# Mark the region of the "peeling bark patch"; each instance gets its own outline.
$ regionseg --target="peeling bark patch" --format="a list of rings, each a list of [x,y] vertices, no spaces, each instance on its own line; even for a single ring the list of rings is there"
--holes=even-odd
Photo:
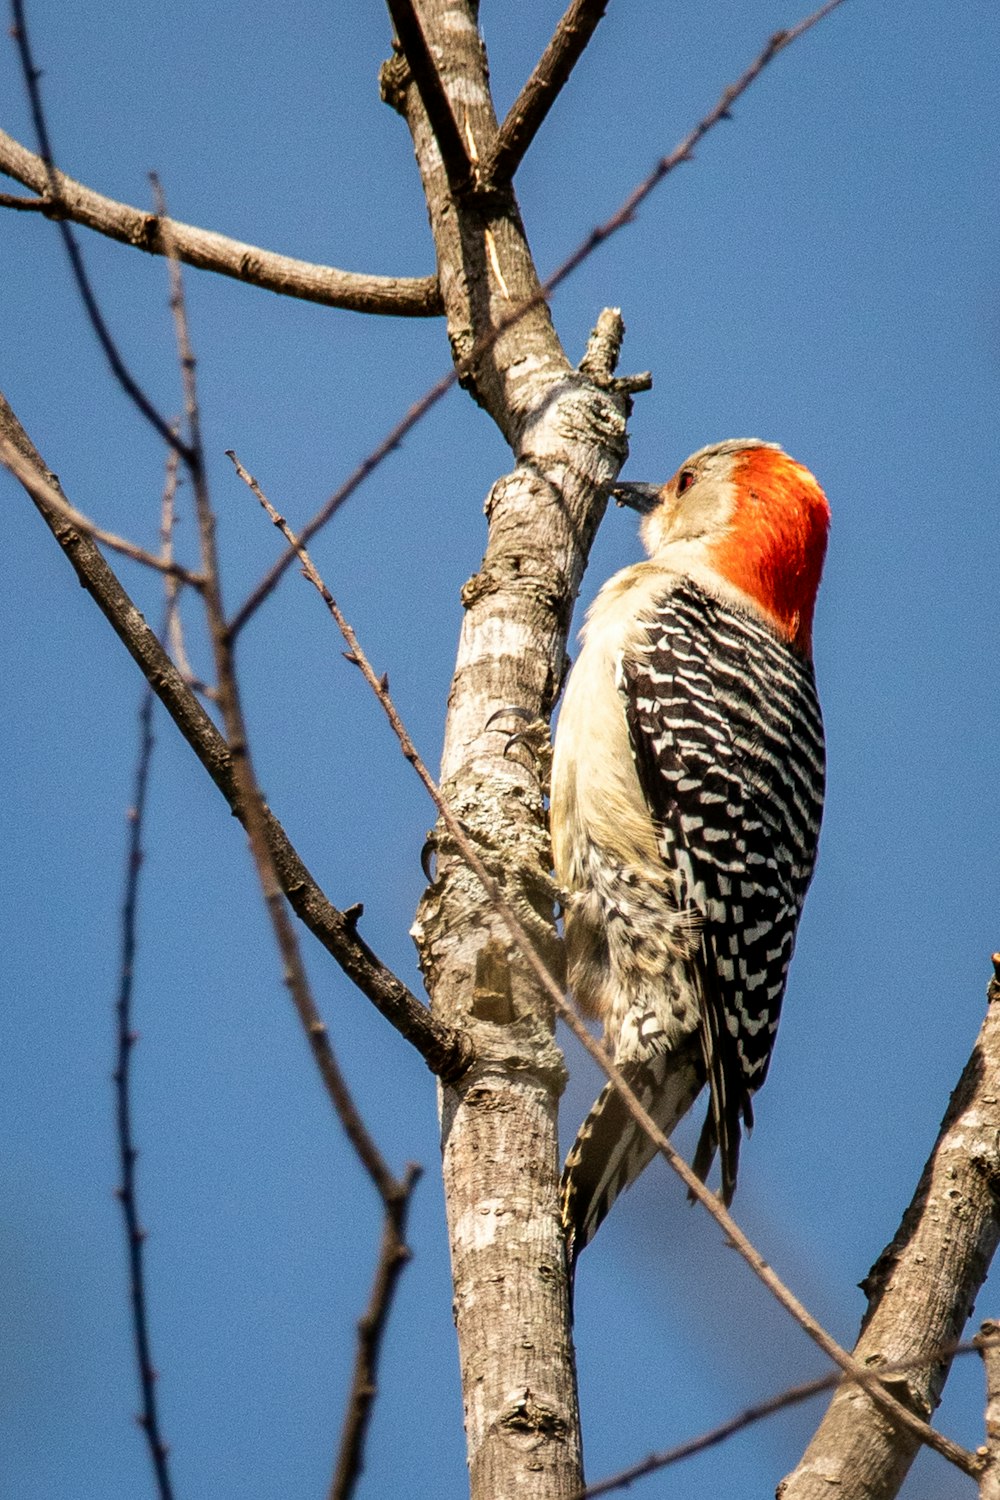
[[[531,1450],[548,1443],[564,1441],[567,1433],[567,1421],[559,1414],[554,1400],[542,1394],[536,1394],[527,1388],[508,1399],[498,1417],[499,1429],[521,1448]]]

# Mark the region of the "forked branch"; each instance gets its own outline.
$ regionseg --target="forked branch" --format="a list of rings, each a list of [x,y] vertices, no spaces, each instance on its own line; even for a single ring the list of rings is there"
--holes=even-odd
[[[508,113],[492,145],[479,166],[480,179],[484,184],[496,186],[510,182],[543,122],[595,31],[607,8],[609,0],[572,0],[541,57]]]

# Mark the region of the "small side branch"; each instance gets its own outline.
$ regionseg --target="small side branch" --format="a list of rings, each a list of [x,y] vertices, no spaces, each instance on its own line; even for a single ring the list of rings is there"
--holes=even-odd
[[[375,315],[410,317],[437,317],[443,310],[436,276],[418,278],[366,275],[291,257],[175,220],[163,223],[156,215],[98,193],[56,169],[47,170],[44,160],[0,129],[0,171],[40,195],[29,199],[0,194],[0,207],[41,212],[52,220],[68,219],[120,243],[153,255],[165,255],[166,234],[173,240],[179,259],[191,266],[235,279],[257,288],[326,306]]]
[[[169,447],[175,447],[183,453],[183,446],[173,429],[142,389],[129,370],[107,326],[90,283],[76,239],[68,222],[59,217],[59,229],[84,308],[115,377],[132,402]],[[59,200],[59,176],[56,169],[39,87],[41,75],[34,63],[25,21],[23,0],[12,0],[13,27],[12,32],[17,47],[46,175],[47,197],[56,204]]]
[[[502,186],[511,181],[539,129],[594,33],[607,8],[609,0],[572,0],[541,57],[508,113],[491,148],[479,168],[480,179],[485,185]]]
[[[838,1371],[788,1388],[772,1397],[748,1407],[725,1422],[667,1449],[654,1453],[606,1478],[586,1486],[573,1500],[591,1500],[629,1487],[638,1480],[719,1445],[743,1430],[780,1412],[829,1391],[841,1382],[865,1389],[891,1376],[909,1374],[913,1367],[901,1365],[843,1376]],[[979,1335],[974,1340],[940,1350],[939,1357],[950,1359],[976,1352],[986,1361],[1000,1362],[1000,1324],[984,1323]],[[997,1500],[998,1493],[989,1495],[988,1500]],[[977,1458],[986,1451],[980,1449]]]
[[[46,506],[58,513],[70,525],[95,541],[165,575],[176,582],[185,583],[196,589],[202,586],[203,578],[170,558],[156,555],[125,538],[104,530],[69,503],[54,484],[28,462],[10,438],[0,433],[0,461],[39,506]]]
[[[377,446],[362,461],[299,533],[299,541],[305,545],[332,517],[388,455],[400,446],[404,438],[421,419],[457,382],[460,372],[454,369],[446,374],[420,398]],[[229,629],[234,639],[271,594],[297,555],[292,546],[275,562],[230,619]]]
[[[202,547],[203,595],[215,659],[219,700],[233,762],[234,780],[263,897],[283,965],[285,982],[344,1132],[382,1200],[385,1215],[381,1249],[370,1306],[360,1328],[354,1380],[331,1500],[347,1500],[362,1466],[363,1444],[376,1391],[377,1357],[398,1277],[409,1256],[404,1233],[406,1212],[419,1169],[410,1167],[403,1182],[397,1182],[364,1122],[344,1078],[313,997],[294,926],[290,919],[267,834],[266,812],[250,752],[231,640],[224,617],[215,536],[215,519],[206,483],[195,375],[195,362],[189,338],[180,265],[168,249],[171,295],[185,395],[192,482]],[[154,177],[154,191],[162,210],[162,193]]]

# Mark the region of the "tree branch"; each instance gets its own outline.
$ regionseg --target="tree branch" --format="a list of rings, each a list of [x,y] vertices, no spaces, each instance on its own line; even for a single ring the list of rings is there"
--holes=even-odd
[[[395,1028],[421,1053],[431,1070],[442,1077],[460,1075],[471,1062],[471,1049],[466,1038],[434,1017],[361,940],[356,931],[358,909],[346,913],[332,906],[309,873],[278,821],[267,811],[267,835],[281,885],[298,916],[357,986]],[[91,539],[70,526],[60,513],[35,496],[33,500],[80,579],[143,672],[185,738],[238,818],[243,816],[234,784],[231,758],[224,740]],[[0,434],[8,436],[50,482],[56,483],[5,400],[0,394]]]
[[[60,218],[58,226],[85,311],[115,377],[133,403],[169,447],[175,447],[183,454],[184,450],[176,433],[141,387],[128,368],[106,323],[90,283],[76,239],[68,222]],[[46,191],[49,198],[58,202],[58,179],[39,87],[41,74],[34,64],[24,16],[23,0],[12,0],[13,25],[12,30],[22,68],[46,177]]]
[[[406,1212],[419,1169],[411,1165],[401,1183],[395,1179],[365,1124],[346,1083],[312,994],[295,930],[288,913],[268,838],[266,809],[253,766],[231,640],[224,617],[215,533],[215,517],[208,493],[195,378],[195,362],[189,338],[180,265],[168,244],[171,296],[185,396],[190,471],[202,549],[203,597],[214,654],[219,697],[233,768],[233,777],[264,901],[283,966],[284,979],[341,1126],[382,1201],[384,1213],[382,1242],[369,1308],[360,1323],[354,1375],[330,1500],[347,1500],[362,1467],[364,1440],[376,1391],[377,1357],[398,1277],[410,1254],[404,1236]],[[162,192],[154,176],[153,187],[162,212]]]
[[[507,184],[513,178],[530,145],[605,13],[609,0],[573,0],[560,21],[552,38],[508,113],[494,141],[478,168],[480,180],[487,185]]]
[[[636,1463],[586,1487],[574,1500],[591,1500],[630,1486],[637,1480],[716,1446],[748,1427],[794,1405],[798,1405],[830,1390],[841,1382],[867,1389],[891,1375],[908,1373],[912,1366],[895,1366],[846,1376],[837,1371],[786,1389],[772,1397],[751,1406],[717,1426],[660,1452],[652,1453]],[[988,1362],[1000,1360],[1000,1339],[996,1338],[1000,1324],[984,1323],[979,1336],[970,1342],[953,1346],[939,1352],[949,1358],[977,1352]],[[990,1495],[989,1500],[998,1500],[997,1496]]]
[[[364,275],[287,256],[172,219],[165,226],[155,214],[106,197],[53,168],[54,194],[43,159],[0,130],[0,171],[33,190],[40,198],[31,200],[0,198],[0,207],[33,209],[52,219],[68,219],[116,241],[153,255],[165,255],[164,230],[172,237],[179,259],[193,267],[217,273],[268,291],[332,307],[375,315],[410,317],[438,317],[443,310],[436,277],[414,278]]]

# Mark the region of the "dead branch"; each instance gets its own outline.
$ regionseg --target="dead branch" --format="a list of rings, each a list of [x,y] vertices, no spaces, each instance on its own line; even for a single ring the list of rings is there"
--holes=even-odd
[[[357,986],[395,1028],[421,1053],[431,1070],[443,1076],[459,1073],[470,1063],[471,1049],[463,1037],[436,1019],[372,952],[355,931],[360,910],[340,911],[331,904],[308,871],[279,823],[268,809],[266,813],[267,835],[281,885],[298,916]],[[67,523],[61,513],[33,495],[33,500],[78,576],[152,686],[158,697],[237,817],[243,818],[234,782],[231,757],[224,740],[91,539]],[[33,465],[54,485],[57,481],[44,464],[4,397],[0,394],[0,435],[8,436]]]
[[[836,1371],[789,1388],[747,1408],[729,1420],[670,1448],[649,1455],[644,1459],[602,1480],[587,1486],[574,1500],[589,1500],[628,1487],[637,1480],[718,1445],[742,1430],[794,1405],[798,1405],[830,1390],[841,1382],[867,1389],[891,1375],[907,1375],[912,1366],[895,1366],[844,1376]],[[950,1346],[939,1351],[939,1355],[950,1359],[974,1352],[995,1363],[1000,1357],[1000,1324],[984,1323],[979,1335],[973,1341]],[[992,1494],[988,1500],[997,1500]]]
[[[34,191],[35,199],[0,196],[0,207],[37,211],[54,220],[65,218],[123,244],[152,255],[165,255],[164,231],[173,239],[179,259],[192,267],[220,274],[267,291],[331,307],[382,316],[433,317],[443,312],[436,276],[413,278],[367,275],[301,260],[175,220],[163,225],[155,214],[106,197],[54,168],[54,194],[44,160],[0,129],[0,171]]]
[[[378,1352],[400,1272],[410,1256],[405,1239],[405,1216],[420,1169],[410,1166],[403,1181],[396,1181],[365,1123],[343,1076],[313,996],[294,926],[290,921],[268,836],[266,808],[254,770],[243,711],[232,642],[224,617],[215,533],[215,517],[208,492],[196,384],[195,361],[189,335],[180,264],[167,243],[171,298],[185,399],[190,473],[202,548],[203,596],[215,661],[219,700],[232,760],[234,780],[265,905],[282,962],[285,982],[341,1126],[382,1201],[384,1214],[382,1242],[369,1309],[360,1325],[353,1386],[348,1402],[331,1500],[347,1500],[362,1466],[364,1440],[375,1395]],[[158,207],[165,218],[161,187],[154,175],[152,180]]]
[[[495,139],[478,168],[480,180],[487,185],[507,183],[512,179],[534,138],[605,13],[609,0],[572,0],[541,57],[508,113]]]
[[[136,407],[169,447],[175,447],[189,460],[173,427],[161,414],[130,372],[105,320],[92,287],[70,224],[65,218],[58,218],[58,226],[85,311],[116,379]],[[12,34],[16,44],[46,176],[46,194],[49,199],[58,202],[58,179],[40,89],[41,72],[34,65],[24,14],[23,0],[12,0],[13,25]]]

